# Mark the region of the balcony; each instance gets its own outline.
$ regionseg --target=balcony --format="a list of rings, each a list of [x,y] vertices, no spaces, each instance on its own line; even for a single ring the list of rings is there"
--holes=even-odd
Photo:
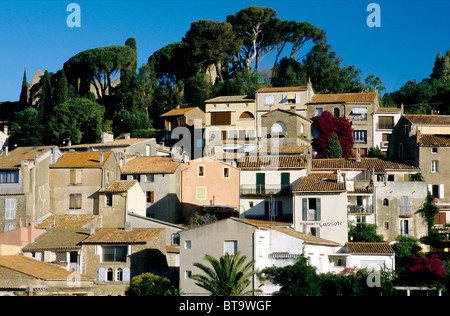
[[[268,184],[245,184],[240,186],[240,194],[243,195],[261,195],[265,196],[272,195],[291,195],[292,193],[292,186],[290,185],[287,186],[279,184],[278,185]]]
[[[373,214],[373,205],[348,205],[348,213],[351,214]]]

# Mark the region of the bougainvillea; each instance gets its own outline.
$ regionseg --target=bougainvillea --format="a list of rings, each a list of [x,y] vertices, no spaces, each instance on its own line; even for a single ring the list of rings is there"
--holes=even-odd
[[[318,157],[322,156],[325,153],[331,138],[333,134],[337,134],[342,150],[342,157],[349,158],[353,156],[353,151],[352,151],[354,143],[353,132],[352,126],[349,120],[343,117],[335,118],[329,111],[324,111],[322,115],[313,117],[313,125],[316,130],[320,133],[320,136],[314,138],[314,142],[316,146],[320,153]]]
[[[442,261],[438,259],[438,255],[432,255],[429,260],[425,256],[420,257],[412,256],[412,265],[409,269],[411,273],[418,274],[422,274],[426,276],[430,277],[430,280],[437,278],[445,278],[446,273],[442,266]]]

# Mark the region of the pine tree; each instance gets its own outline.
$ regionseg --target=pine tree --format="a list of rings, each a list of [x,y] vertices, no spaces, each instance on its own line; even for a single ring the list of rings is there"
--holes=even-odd
[[[54,93],[54,101],[55,105],[58,105],[65,102],[69,99],[69,91],[68,84],[64,69],[61,72],[60,78],[57,82],[56,89]]]
[[[341,145],[339,141],[338,135],[335,133],[334,133],[331,138],[329,142],[328,141],[328,146],[325,152],[324,158],[342,158],[342,149]]]
[[[19,101],[20,104],[25,106],[28,105],[28,85],[26,71],[25,69],[24,72],[22,86]]]

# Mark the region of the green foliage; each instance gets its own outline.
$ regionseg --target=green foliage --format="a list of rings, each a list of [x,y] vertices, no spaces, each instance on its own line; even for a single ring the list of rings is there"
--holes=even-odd
[[[179,289],[172,285],[169,279],[161,276],[157,276],[150,273],[145,273],[138,276],[132,278],[130,285],[126,292],[126,296],[180,296],[180,292]]]
[[[386,158],[386,156],[381,150],[378,146],[374,147],[369,148],[368,152],[366,157],[368,157],[384,159]]]
[[[325,152],[324,158],[342,158],[342,149],[341,145],[339,141],[338,135],[335,132],[328,143],[328,144],[327,148]]]
[[[377,235],[376,231],[377,227],[375,224],[359,223],[355,224],[357,225],[351,225],[349,231],[349,239],[353,242],[382,242],[384,241],[382,236],[381,235]]]
[[[34,108],[29,107],[24,110],[16,113],[15,113],[12,119],[12,122],[10,130],[11,144],[16,144],[20,147],[21,146],[38,146],[44,144],[44,138],[45,126],[42,121],[38,110]]]
[[[24,71],[24,72],[21,91],[19,99],[19,103],[26,106],[28,103],[28,84],[27,80],[26,71]]]
[[[428,236],[424,237],[422,241],[426,244],[433,245],[443,239],[443,236],[433,231],[432,228],[435,223],[435,216],[439,213],[439,209],[434,203],[434,196],[428,190],[427,196],[423,205],[421,209],[420,209],[415,213],[419,214],[426,220],[428,228]]]
[[[408,268],[411,264],[411,260],[412,256],[416,256],[420,253],[422,249],[419,245],[419,240],[413,237],[398,236],[396,239],[396,243],[392,245],[396,255],[395,257],[396,267],[396,272],[401,275],[406,272]]]
[[[216,221],[218,220],[216,216],[214,214],[204,213],[206,214],[201,214],[195,213],[194,216],[191,217],[188,224],[189,228],[191,226],[198,226],[211,223]]]
[[[255,292],[255,290],[246,290],[251,283],[250,278],[257,272],[251,271],[254,261],[252,261],[245,263],[247,256],[241,256],[240,251],[235,255],[225,255],[218,260],[207,254],[204,259],[211,265],[211,267],[198,263],[194,263],[194,266],[205,272],[202,274],[192,275],[191,278],[195,280],[197,285],[207,290],[213,296],[242,296],[251,294]]]

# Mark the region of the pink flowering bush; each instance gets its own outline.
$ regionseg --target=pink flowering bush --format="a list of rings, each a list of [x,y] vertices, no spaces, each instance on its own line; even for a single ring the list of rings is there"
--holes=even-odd
[[[437,278],[445,278],[446,274],[443,268],[442,264],[443,264],[441,260],[439,260],[437,255],[432,255],[429,260],[425,257],[420,257],[412,256],[412,265],[409,269],[411,273],[428,275],[434,279]]]

